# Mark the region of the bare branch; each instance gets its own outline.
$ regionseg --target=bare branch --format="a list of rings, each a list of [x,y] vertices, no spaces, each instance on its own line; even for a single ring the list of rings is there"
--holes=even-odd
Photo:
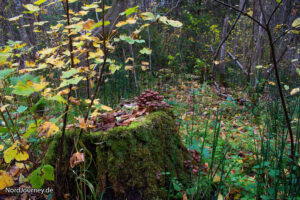
[[[265,26],[259,22],[259,21],[248,14],[244,12],[243,11],[238,9],[231,5],[230,5],[218,0],[213,0],[221,4],[234,10],[238,12],[242,13],[242,15],[246,16],[255,22],[265,30],[266,30],[266,26]]]
[[[226,35],[219,44],[214,55],[213,60],[215,60],[218,56],[220,50],[225,41],[226,41],[235,27],[237,23],[241,16],[246,4],[246,1],[245,1],[242,8],[241,12],[239,14],[230,28],[229,32]]]
[[[280,0],[280,2],[278,3],[273,11],[270,16],[268,20],[267,25],[269,25],[273,16],[279,8],[281,4],[284,0]]]

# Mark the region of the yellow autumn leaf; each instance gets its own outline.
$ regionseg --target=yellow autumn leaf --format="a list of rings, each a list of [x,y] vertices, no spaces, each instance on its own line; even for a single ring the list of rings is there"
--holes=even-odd
[[[117,23],[116,26],[117,27],[121,27],[129,23],[126,21],[121,21]]]
[[[133,61],[133,59],[134,58],[130,57],[126,59],[125,63],[128,63],[129,61]]]
[[[71,91],[69,90],[71,89],[67,88],[63,90],[58,93],[58,95],[65,95],[69,93]]]
[[[96,117],[100,115],[101,115],[101,114],[97,108],[96,110],[92,112],[91,117]]]
[[[4,145],[0,145],[0,151],[4,151],[3,150],[5,146]]]
[[[218,195],[218,200],[223,200],[224,198],[222,194],[220,192]]]
[[[29,157],[28,153],[22,148],[19,146],[19,142],[17,140],[13,145],[4,151],[4,159],[6,163],[10,163],[12,160],[16,159],[18,161],[24,161],[28,159]]]
[[[146,66],[142,65],[141,67],[143,71],[145,71],[149,68]]]
[[[125,66],[125,70],[132,70],[133,68],[133,66],[127,65]]]
[[[17,168],[21,169],[25,169],[30,166],[23,164],[25,163],[16,162],[15,164]]]
[[[131,17],[129,18],[125,21],[129,24],[135,24],[136,23],[136,19],[133,18],[135,17]]]
[[[20,44],[18,43],[14,45],[14,48],[19,49],[24,48],[22,47],[26,46],[26,43]]]
[[[20,19],[22,16],[23,18],[23,14],[19,15],[8,19],[10,21],[16,21]]]
[[[88,19],[87,21],[83,22],[82,27],[83,30],[89,30],[94,26],[95,22],[93,19]]]
[[[38,92],[44,89],[48,84],[48,82],[47,82],[43,79],[42,78],[40,83],[37,83],[30,81],[32,80],[27,80],[27,85],[33,88],[35,92]]]
[[[14,181],[12,177],[13,176],[11,176],[7,174],[6,173],[5,171],[1,170],[0,171],[0,190],[2,190],[6,188],[7,187],[13,186],[14,185]]]
[[[276,84],[274,82],[270,81],[268,81],[268,84],[271,85],[275,86]]]
[[[98,5],[96,4],[87,4],[82,7],[84,10],[94,9],[93,8],[95,9],[98,8]]]
[[[291,90],[290,95],[293,95],[299,92],[300,92],[300,88],[299,87],[297,88],[292,89],[292,92]]]
[[[220,63],[220,61],[214,61],[215,66],[216,65],[219,65]]]
[[[1,106],[0,110],[2,111],[0,112],[4,112],[9,105],[10,107],[10,104],[6,104],[6,105]]]
[[[48,55],[52,53],[53,53],[56,48],[47,48],[43,49],[37,52],[40,54],[44,55]]]
[[[101,105],[100,108],[105,111],[112,111],[112,108],[105,105]]]
[[[216,182],[220,182],[220,176],[219,176],[216,174],[213,179],[214,184]]]
[[[87,125],[84,119],[84,118],[79,117],[78,119],[79,123],[79,128],[86,130],[87,130]]]
[[[38,132],[40,137],[45,136],[45,137],[49,137],[55,134],[59,131],[59,128],[54,124],[56,123],[51,122],[47,121],[49,122],[44,122],[42,125],[37,128],[37,132]]]
[[[39,7],[31,4],[25,4],[27,5],[23,5],[26,9],[30,11],[30,13],[39,11],[41,9]]]
[[[89,99],[85,99],[85,102],[88,104],[92,103],[91,102],[91,100]]]
[[[14,97],[12,96],[5,96],[5,100],[6,99],[9,101],[13,101],[14,99]]]
[[[90,52],[89,54],[89,58],[88,59],[98,58],[103,56],[104,54],[102,50],[101,49],[97,49],[97,52]]]
[[[35,62],[26,60],[25,63],[27,67],[32,67],[30,68],[35,67]]]
[[[142,63],[141,61],[142,65],[148,66],[149,64],[149,62],[142,61]]]
[[[82,16],[87,15],[89,11],[79,11],[78,14]]]
[[[76,57],[74,57],[74,64],[76,64],[80,63],[80,60]]]

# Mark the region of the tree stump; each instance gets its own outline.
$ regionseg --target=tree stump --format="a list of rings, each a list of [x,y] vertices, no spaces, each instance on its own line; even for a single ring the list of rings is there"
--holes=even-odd
[[[188,170],[184,168],[184,160],[189,160],[189,155],[176,130],[175,120],[172,114],[164,111],[158,111],[152,113],[133,122],[128,126],[115,127],[105,132],[101,131],[88,134],[83,134],[79,143],[77,149],[84,149],[85,155],[85,165],[80,168],[88,170],[85,178],[91,182],[98,193],[103,195],[103,200],[126,199],[130,200],[149,199],[167,199],[168,195],[168,189],[171,182],[171,177],[176,177],[179,182],[186,186],[188,178]],[[75,196],[76,176],[71,172],[69,162],[74,144],[74,138],[78,133],[73,131],[66,134],[64,146],[64,160],[63,169],[66,173],[67,187],[65,192]],[[57,152],[60,135],[56,135],[50,142],[48,151],[43,162],[56,166]],[[79,175],[80,166],[74,168]],[[168,172],[169,175],[163,175]]]

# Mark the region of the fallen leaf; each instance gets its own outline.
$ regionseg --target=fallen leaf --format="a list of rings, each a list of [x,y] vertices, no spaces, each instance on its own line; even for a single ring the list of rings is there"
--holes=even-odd
[[[6,174],[6,172],[2,170],[0,170],[0,190],[2,190],[7,187],[13,186],[14,185],[14,181],[12,177],[10,175]]]
[[[70,159],[70,164],[71,168],[73,168],[77,165],[83,162],[84,162],[84,154],[82,153],[77,152],[75,153],[74,153]]]
[[[84,118],[79,117],[78,119],[79,123],[79,128],[84,129],[86,132],[87,128],[87,125],[84,119]]]

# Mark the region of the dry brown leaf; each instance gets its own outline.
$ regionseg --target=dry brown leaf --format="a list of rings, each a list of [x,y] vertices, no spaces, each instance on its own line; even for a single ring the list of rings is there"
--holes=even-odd
[[[75,153],[74,153],[70,159],[70,164],[71,168],[73,168],[77,165],[83,162],[84,162],[84,154],[82,153],[77,152]]]

